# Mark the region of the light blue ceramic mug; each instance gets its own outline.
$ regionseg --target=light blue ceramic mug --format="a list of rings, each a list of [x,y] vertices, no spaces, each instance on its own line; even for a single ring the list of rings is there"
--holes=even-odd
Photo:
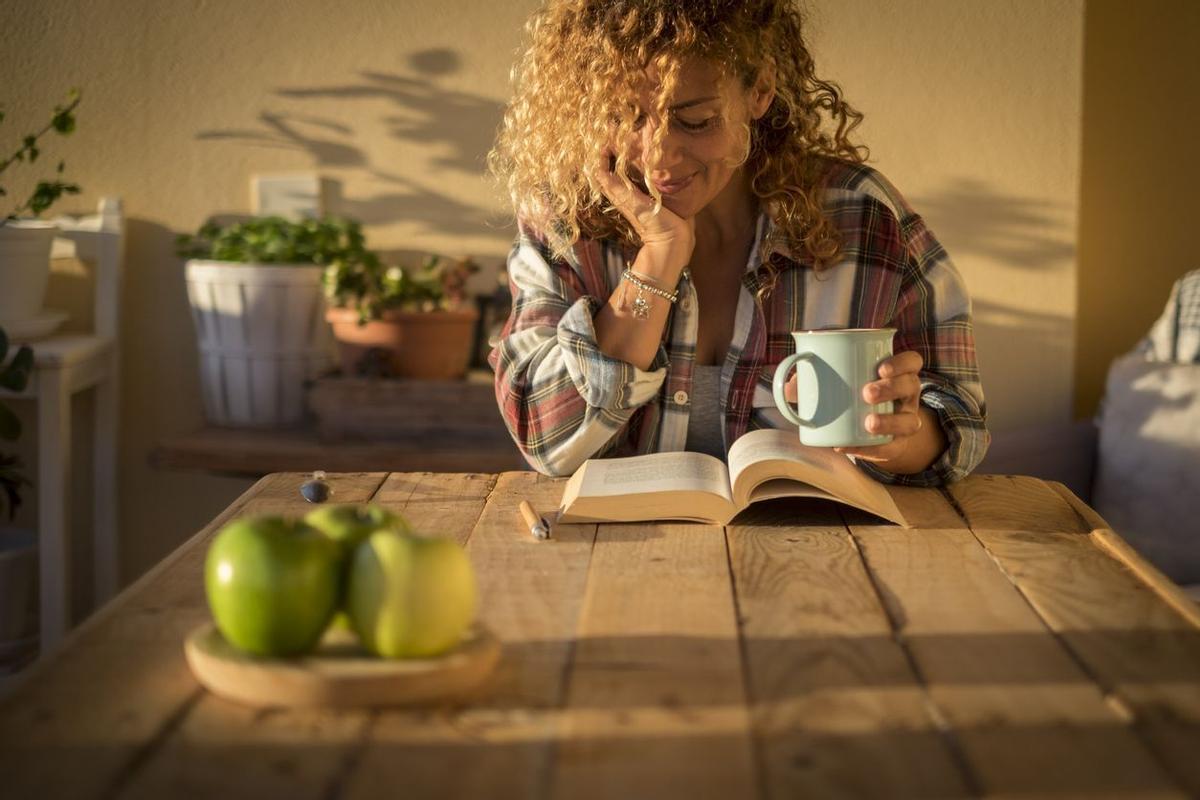
[[[867,432],[865,425],[866,417],[872,413],[893,413],[893,401],[871,404],[862,399],[862,389],[867,383],[878,380],[878,366],[893,353],[894,328],[874,329],[835,329],[792,332],[797,350],[779,364],[774,374],[773,389],[775,403],[785,418],[798,425],[800,441],[804,445],[824,447],[884,445],[892,440],[892,436]],[[798,398],[797,408],[793,409],[784,397],[784,387],[792,367],[796,366]],[[799,368],[801,361],[810,369]]]

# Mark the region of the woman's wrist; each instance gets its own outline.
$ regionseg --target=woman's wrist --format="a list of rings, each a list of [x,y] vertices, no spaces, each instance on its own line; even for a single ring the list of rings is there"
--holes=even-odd
[[[596,315],[595,322],[598,347],[608,356],[629,362],[642,369],[648,369],[657,353],[673,301],[666,296],[676,295],[681,276],[690,259],[692,245],[682,246],[678,239],[643,244],[633,263],[627,267],[634,280],[622,279],[608,300]],[[637,283],[645,285],[640,290]]]
[[[639,251],[630,269],[635,274],[668,290],[674,290],[678,283],[683,270],[691,260],[693,246],[673,242],[660,244],[645,244]]]

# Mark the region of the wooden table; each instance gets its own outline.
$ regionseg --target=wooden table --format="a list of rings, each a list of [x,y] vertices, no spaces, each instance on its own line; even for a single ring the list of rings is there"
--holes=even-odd
[[[207,694],[191,677],[181,651],[184,634],[207,617],[200,575],[206,543],[220,525],[239,514],[303,512],[296,474],[266,476],[203,531],[81,627],[0,706],[0,792],[5,798],[462,797],[651,798],[1052,796],[1200,796],[1200,612],[1063,487],[1029,478],[973,477],[949,490],[898,490],[898,503],[919,528],[906,530],[818,501],[775,501],[750,509],[735,525],[645,524],[560,526],[552,542],[535,542],[517,521],[519,497],[549,509],[558,500],[562,482],[516,472],[500,474],[341,474],[334,478],[337,501],[375,500],[402,511],[421,528],[462,541],[477,568],[487,622],[504,640],[504,657],[488,687],[453,707],[337,712],[247,710]]]

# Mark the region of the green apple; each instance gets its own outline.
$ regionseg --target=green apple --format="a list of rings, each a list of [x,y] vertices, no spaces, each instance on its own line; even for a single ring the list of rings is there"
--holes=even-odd
[[[337,543],[341,548],[345,565],[343,569],[343,586],[346,578],[350,560],[355,547],[375,530],[390,529],[405,533],[411,531],[408,523],[397,513],[375,504],[342,504],[325,506],[310,512],[304,517],[304,521],[320,530]],[[340,610],[335,614],[332,624],[335,628],[347,629],[351,627],[345,613]]]
[[[407,523],[400,515],[381,506],[373,504],[343,504],[326,506],[310,512],[304,518],[305,522],[319,529],[341,546],[348,558],[355,547],[373,531],[383,528],[389,528],[406,533],[410,531]]]
[[[231,644],[249,653],[266,656],[286,656],[304,653],[315,647],[338,606],[342,579],[342,554],[337,544],[307,523],[275,516],[239,519],[223,527],[210,545],[206,554],[205,583],[208,602],[218,629]]]
[[[475,617],[478,604],[478,591],[473,568],[464,550],[453,540],[404,534],[384,530],[373,533],[355,549],[350,567],[345,606],[353,628],[366,648],[375,654],[390,658],[423,657],[438,655],[456,646]]]

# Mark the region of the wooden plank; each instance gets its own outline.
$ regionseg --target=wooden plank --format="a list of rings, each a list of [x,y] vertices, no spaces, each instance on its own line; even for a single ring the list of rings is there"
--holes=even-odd
[[[186,717],[166,736],[146,763],[123,784],[119,797],[135,798],[184,797],[257,798],[266,797],[321,798],[341,779],[343,766],[353,755],[374,722],[370,711],[275,710],[263,711],[243,707],[204,692]],[[370,499],[401,512],[415,528],[428,535],[439,535],[464,540],[479,516],[494,479],[490,475],[425,474],[361,475],[348,487],[345,475],[332,475],[335,502],[358,502]],[[299,516],[313,509],[296,493],[277,498],[261,498],[250,505],[254,511]],[[202,595],[191,602],[204,603]]]
[[[1099,514],[1075,495],[1069,487],[1057,482],[1047,481],[1048,485],[1067,501],[1091,530],[1090,535],[1097,544],[1114,558],[1126,565],[1181,615],[1200,629],[1200,603],[1191,597],[1178,585],[1149,562],[1107,524]]]
[[[1200,791],[1200,658],[1200,630],[1130,568],[1097,545],[1091,535],[1093,529],[1056,490],[1036,479],[1022,477],[974,476],[950,487],[950,493],[979,539],[1049,627],[1056,632],[1086,670],[1119,707],[1127,709],[1135,727],[1173,778],[1194,796]]]
[[[832,504],[816,501],[777,500],[754,506],[727,529],[745,652],[748,685],[769,797],[950,797],[966,795],[970,786],[939,731],[924,692],[893,632],[851,537]]]
[[[227,474],[258,476],[283,471],[302,472],[320,469],[331,473],[361,470],[374,471],[497,472],[527,468],[511,439],[442,435],[415,437],[403,441],[321,442],[314,431],[306,429],[267,431],[206,427],[194,432],[160,441],[151,453],[150,460],[153,466],[166,469],[197,470]]]
[[[193,703],[199,691],[183,659],[182,635],[206,616],[200,570],[207,541],[226,521],[294,491],[295,476],[272,476],[257,483],[210,524],[78,628],[58,653],[31,670],[30,674],[0,705],[0,762],[6,796],[90,797],[118,784]],[[344,488],[335,478],[335,490]]]
[[[1118,797],[1183,796],[1121,715],[1106,701],[1103,692],[1082,669],[1004,575],[940,493],[922,489],[896,489],[893,494],[906,517],[920,528],[917,532],[879,524],[870,516],[851,510],[845,513],[873,580],[933,702],[944,717],[982,794],[1003,796],[1060,795]]]
[[[745,695],[735,608],[722,528],[716,525],[660,524],[599,526],[570,675],[563,738],[555,759],[551,797],[570,798],[653,797],[658,798],[753,797],[758,788]]]
[[[516,505],[524,498],[543,511],[553,508],[560,499],[564,482],[532,473],[502,474],[466,546],[480,580],[483,620],[501,639],[504,650],[495,676],[484,692],[461,707],[432,709],[422,712],[387,712],[380,715],[362,752],[347,767],[337,795],[348,800],[389,796],[453,798],[525,798],[544,794],[565,688],[564,680],[584,591],[595,531],[595,525],[557,525],[550,541],[535,541],[521,522]]]

